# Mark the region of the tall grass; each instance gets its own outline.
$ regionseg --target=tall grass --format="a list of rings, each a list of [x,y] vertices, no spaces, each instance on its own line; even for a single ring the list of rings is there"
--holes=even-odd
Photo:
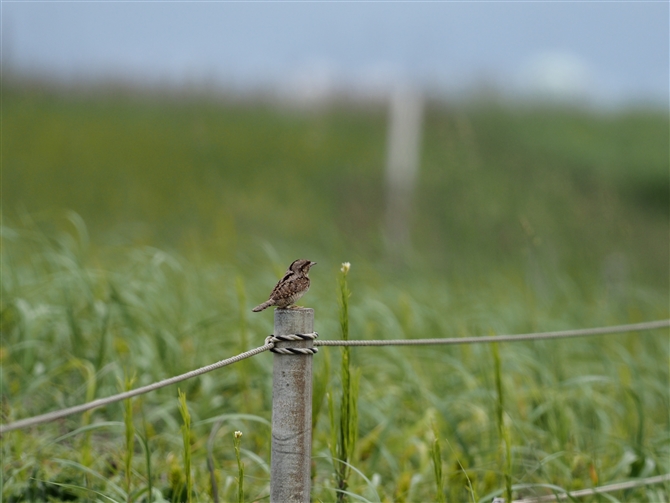
[[[503,470],[505,493],[504,491],[505,500],[509,502],[513,501],[512,480],[512,463],[511,440],[509,429],[505,423],[505,414],[504,399],[502,377],[501,362],[498,343],[493,343],[491,346],[494,364],[495,385],[496,395],[496,421],[498,428],[499,438],[504,450],[503,459]]]
[[[86,411],[82,416],[82,428],[87,428],[82,440],[81,453],[81,461],[83,466],[90,467],[92,463],[92,449],[91,440],[92,430],[88,429],[91,417],[91,411]],[[73,359],[73,365],[80,368],[82,372],[86,377],[87,386],[86,401],[91,401],[95,399],[96,383],[95,369],[90,362]],[[90,488],[90,478],[88,474],[85,475],[85,486]],[[87,496],[90,501],[94,495],[91,492]]]
[[[148,503],[152,503],[154,500],[152,465],[151,458],[150,440],[149,429],[143,412],[142,411],[143,434],[139,436],[140,441],[142,445],[145,456],[145,461],[147,485],[147,496],[145,500]]]
[[[135,429],[134,427],[133,416],[132,399],[124,400],[123,406],[124,408],[125,444],[124,463],[125,485],[125,490],[127,494],[127,502],[131,503],[132,499],[131,485],[132,483],[132,464],[134,452]],[[126,376],[122,387],[123,391],[128,391],[132,389],[135,378]]]
[[[435,497],[434,464],[430,452],[430,423],[437,418],[450,449],[442,452],[448,501],[471,500],[473,492],[484,496],[500,491],[500,448],[507,427],[515,433],[506,441],[503,471],[513,485],[551,483],[570,490],[591,486],[596,475],[600,483],[667,472],[668,390],[668,339],[662,332],[616,335],[585,339],[498,344],[499,364],[490,365],[492,348],[477,346],[421,348],[352,348],[339,364],[343,392],[349,389],[349,407],[329,383],[331,428],[317,421],[314,431],[315,468],[314,497],[326,501],[334,499],[329,476],[335,469],[336,489],[367,498],[430,500]],[[85,341],[97,337],[101,315],[108,316],[109,346],[104,364],[96,373],[96,396],[116,394],[115,370],[134,367],[143,384],[235,354],[239,345],[238,298],[235,285],[224,282],[217,266],[191,267],[185,258],[157,250],[133,248],[72,266],[69,240],[41,239],[36,230],[4,228],[4,248],[10,250],[16,282],[4,281],[3,328],[4,418],[19,418],[87,400],[93,391],[91,376],[68,365],[67,331],[70,325],[66,311],[60,308],[60,282],[67,281],[71,289],[70,299]],[[376,272],[360,268],[336,294],[347,301],[347,318],[330,310],[316,283],[311,294],[322,337],[397,338],[486,333],[492,324],[498,333],[601,325],[668,316],[664,296],[640,287],[627,294],[628,315],[593,301],[565,283],[534,313],[531,326],[526,313],[527,286],[513,277],[494,278],[473,297],[460,286],[426,282],[377,285]],[[134,472],[126,469],[129,438],[110,436],[100,425],[54,443],[61,431],[82,427],[81,418],[69,418],[60,425],[48,424],[29,432],[12,432],[2,441],[5,500],[22,500],[26,494],[49,494],[61,499],[76,495],[75,486],[128,499],[127,474]],[[235,366],[183,384],[194,399],[189,403],[190,428],[206,439],[210,425],[201,419],[225,417],[230,433],[244,426],[252,461],[245,466],[245,494],[263,495],[268,489],[269,429],[260,422],[269,420],[271,376],[260,354],[253,372],[248,374],[248,401],[244,401]],[[210,487],[205,446],[184,437],[187,432],[181,398],[176,408],[168,388],[143,397],[146,436],[151,438],[153,492],[175,500],[187,499],[186,474],[191,473],[191,486]],[[233,448],[212,446],[226,493],[239,475]],[[91,412],[89,426],[108,423],[131,424],[123,404]],[[49,459],[66,459],[84,467],[85,456],[78,441],[90,434],[90,471],[44,462]],[[260,343],[270,327],[269,320],[249,317],[249,335]],[[250,298],[267,294],[267,278],[249,279]],[[623,501],[651,499],[654,487],[614,496]],[[234,313],[211,325],[199,323],[217,312],[219,302]],[[331,469],[320,466],[319,453],[334,447]],[[328,358],[338,353],[325,347],[319,354],[320,380]],[[350,304],[348,283],[361,275],[367,280],[356,284],[356,302]],[[183,463],[171,452],[177,435],[182,437]],[[98,358],[98,346],[84,344],[82,357]],[[361,405],[354,411],[358,373]],[[351,357],[363,362],[355,371]],[[208,501],[208,494],[200,491],[199,501]],[[105,302],[105,310],[89,306]]]
[[[435,501],[438,503],[445,503],[446,501],[444,491],[444,484],[442,466],[442,458],[438,432],[435,428],[433,428],[434,438],[431,447],[431,454],[434,471],[436,490],[436,494]]]
[[[350,366],[350,348],[345,346],[342,350],[341,370],[340,375],[342,388],[339,411],[339,415],[336,419],[332,392],[329,396],[329,411],[332,435],[331,440],[331,452],[333,459],[337,489],[336,494],[339,503],[347,500],[348,479],[351,473],[351,465],[358,435],[358,391],[360,375],[356,370],[352,370]],[[340,311],[339,318],[341,334],[344,341],[349,339],[349,298],[351,294],[348,286],[347,277],[351,265],[347,262],[342,264],[339,280],[339,295]]]
[[[236,431],[234,434],[234,447],[238,470],[238,475],[237,479],[238,485],[237,499],[238,503],[244,503],[244,465],[241,460],[241,454],[240,449],[242,433],[241,431]]]
[[[183,456],[185,479],[185,493],[187,502],[191,503],[192,499],[192,477],[191,454],[191,419],[186,400],[186,395],[179,389],[179,410],[182,417],[183,423],[181,427],[183,444]]]

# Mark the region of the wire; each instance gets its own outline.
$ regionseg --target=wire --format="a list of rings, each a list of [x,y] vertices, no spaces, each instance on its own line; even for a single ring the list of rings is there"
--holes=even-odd
[[[516,500],[512,503],[540,503],[568,499],[568,497],[573,498],[587,496],[602,493],[611,492],[670,481],[670,474],[663,474],[665,475],[656,476],[643,479],[634,480],[606,485],[590,489],[586,489],[562,493],[558,495],[548,495],[535,497],[525,498],[521,500]]]
[[[670,319],[648,322],[615,326],[528,334],[472,337],[431,339],[389,340],[314,340],[314,346],[367,346],[460,344],[500,342],[511,342],[525,340],[541,340],[545,339],[600,335],[625,332],[649,330],[670,327]],[[62,418],[140,395],[186,380],[251,357],[274,348],[276,338],[272,336],[267,339],[265,345],[204,367],[145,386],[94,401],[5,424],[0,426],[0,435],[7,432],[28,427]],[[318,335],[314,334],[296,334],[301,338],[312,338]]]
[[[312,341],[318,338],[318,333],[314,332],[305,334],[273,335],[266,337],[266,343],[277,343],[299,341]],[[293,355],[300,354],[304,355],[315,354],[318,352],[318,348],[312,346],[304,347],[285,347],[283,346],[279,347],[275,345],[270,351],[277,354]]]
[[[314,341],[314,346],[398,346],[421,345],[444,345],[499,342],[511,342],[529,340],[539,340],[601,335],[626,332],[651,330],[670,327],[670,320],[661,320],[651,322],[605,327],[537,333],[510,335],[448,338],[428,339],[371,340],[318,340]]]
[[[51,421],[127,399],[159,389],[206,373],[251,357],[268,350],[274,347],[274,343],[270,342],[262,346],[235,356],[177,376],[166,379],[138,388],[108,397],[99,399],[76,406],[5,424],[0,426],[0,434],[19,429]]]

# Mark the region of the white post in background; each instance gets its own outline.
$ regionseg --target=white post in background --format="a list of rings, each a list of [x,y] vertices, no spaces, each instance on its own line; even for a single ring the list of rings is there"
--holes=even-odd
[[[386,238],[390,254],[396,258],[404,254],[410,247],[410,222],[412,197],[420,161],[420,151],[423,114],[423,99],[420,93],[412,88],[400,86],[391,94],[387,145],[386,186]]]
[[[309,503],[311,487],[312,401],[312,355],[275,354],[273,360],[272,436],[271,457],[271,503]],[[310,308],[298,308],[294,309],[276,309],[274,317],[274,335],[308,334],[314,331],[314,310]],[[305,348],[313,346],[313,339],[303,341],[275,342],[275,348]]]

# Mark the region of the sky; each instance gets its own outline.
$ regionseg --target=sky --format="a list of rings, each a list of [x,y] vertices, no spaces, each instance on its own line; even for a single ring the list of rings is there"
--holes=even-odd
[[[647,102],[668,104],[670,4],[666,1],[652,2],[300,2],[31,1],[1,2],[3,69],[66,81],[111,79],[150,84],[218,86],[237,91],[266,88],[303,96],[319,96],[342,88],[358,92],[379,92],[401,83],[447,93],[466,93],[474,89],[488,88],[519,96],[543,96],[576,99],[598,104]]]

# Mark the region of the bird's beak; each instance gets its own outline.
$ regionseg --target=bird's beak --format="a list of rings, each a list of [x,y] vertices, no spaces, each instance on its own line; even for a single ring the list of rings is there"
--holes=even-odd
[[[310,262],[310,267],[311,267],[317,264],[316,262]]]

